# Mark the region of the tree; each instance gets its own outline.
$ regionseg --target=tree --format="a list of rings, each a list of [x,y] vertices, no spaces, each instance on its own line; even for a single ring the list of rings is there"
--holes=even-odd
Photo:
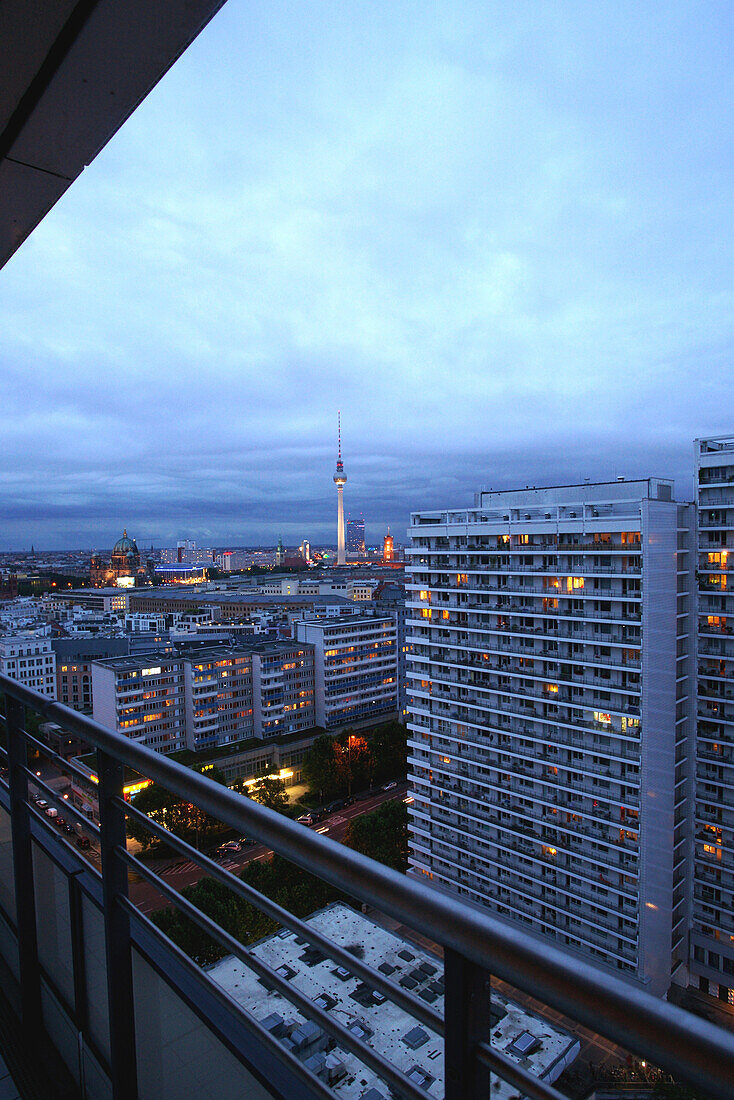
[[[303,774],[311,789],[324,801],[332,797],[339,791],[344,777],[340,777],[335,751],[333,738],[327,734],[321,734],[314,742],[312,746],[305,755],[302,767]]]
[[[285,783],[281,778],[267,776],[263,776],[254,784],[249,793],[251,797],[262,805],[281,813],[286,812],[289,802],[289,796],[286,791]]]
[[[346,793],[350,795],[355,791],[360,790],[369,785],[372,768],[372,759],[368,744],[364,737],[359,736],[351,730],[345,730],[335,742],[334,749],[336,769],[341,781],[340,793]]]
[[[179,798],[158,784],[152,784],[134,797],[134,806],[172,834],[197,847],[210,845],[215,837],[225,829],[222,824],[195,805]],[[158,845],[159,841],[151,835],[144,825],[133,818],[128,818],[128,833],[146,849]],[[211,767],[206,772],[207,778],[223,784],[224,776],[218,769]],[[204,766],[194,769],[202,773]]]
[[[401,723],[394,721],[382,725],[373,730],[369,739],[369,747],[373,764],[372,779],[373,783],[381,782],[388,779],[403,779],[407,774],[407,730]]]
[[[344,844],[398,871],[406,872],[408,864],[408,815],[407,806],[401,799],[393,799],[383,803],[378,809],[371,813],[358,816],[351,819],[346,832]]]
[[[199,882],[182,890],[183,896],[230,934],[242,942],[246,942],[249,934],[243,903],[224,885],[210,878],[202,878]],[[209,936],[196,923],[173,908],[156,911],[152,916],[153,922],[190,957],[201,965],[214,962],[228,954],[227,949]]]

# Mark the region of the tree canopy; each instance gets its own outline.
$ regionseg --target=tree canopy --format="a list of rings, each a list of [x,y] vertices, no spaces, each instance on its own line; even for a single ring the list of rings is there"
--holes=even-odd
[[[351,819],[345,835],[345,844],[377,861],[404,873],[408,865],[408,813],[407,806],[402,799],[392,799],[385,802],[373,812],[357,816]]]

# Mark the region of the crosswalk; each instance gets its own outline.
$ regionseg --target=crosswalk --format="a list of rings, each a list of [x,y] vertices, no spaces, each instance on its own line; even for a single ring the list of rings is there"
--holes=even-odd
[[[176,876],[199,870],[200,872],[201,868],[195,861],[188,860],[176,863],[162,869],[159,873],[164,876]],[[225,859],[225,860],[218,861],[218,865],[227,870],[239,869],[241,865],[234,861]]]

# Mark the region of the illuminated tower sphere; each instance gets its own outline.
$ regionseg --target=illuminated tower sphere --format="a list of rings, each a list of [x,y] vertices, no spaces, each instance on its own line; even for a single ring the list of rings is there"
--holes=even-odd
[[[347,480],[347,476],[344,472],[341,451],[340,411],[338,417],[338,456],[336,470],[333,479],[337,487],[338,495],[338,528],[337,551],[337,566],[346,564],[345,541],[345,528],[343,498],[343,488]]]

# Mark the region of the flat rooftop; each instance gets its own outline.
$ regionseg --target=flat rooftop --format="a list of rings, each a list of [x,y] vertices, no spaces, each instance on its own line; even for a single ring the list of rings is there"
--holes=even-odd
[[[402,1009],[366,988],[363,983],[329,959],[325,959],[295,934],[285,929],[251,947],[254,954],[327,1011],[424,1088],[427,1096],[444,1096],[443,1039]],[[348,1100],[390,1098],[389,1086],[352,1054],[328,1043],[320,1026],[308,1021],[278,991],[268,990],[244,964],[230,955],[209,969],[209,975],[250,1014],[290,1048],[329,1084],[336,1096]],[[443,960],[382,927],[344,904],[335,904],[313,914],[306,923],[429,1003],[443,1016]],[[533,1074],[553,1082],[578,1053],[579,1041],[572,1035],[496,993],[492,995],[492,1021],[487,1020],[487,1034],[493,1044]],[[507,1100],[517,1095],[516,1087],[494,1080],[492,1098]]]

